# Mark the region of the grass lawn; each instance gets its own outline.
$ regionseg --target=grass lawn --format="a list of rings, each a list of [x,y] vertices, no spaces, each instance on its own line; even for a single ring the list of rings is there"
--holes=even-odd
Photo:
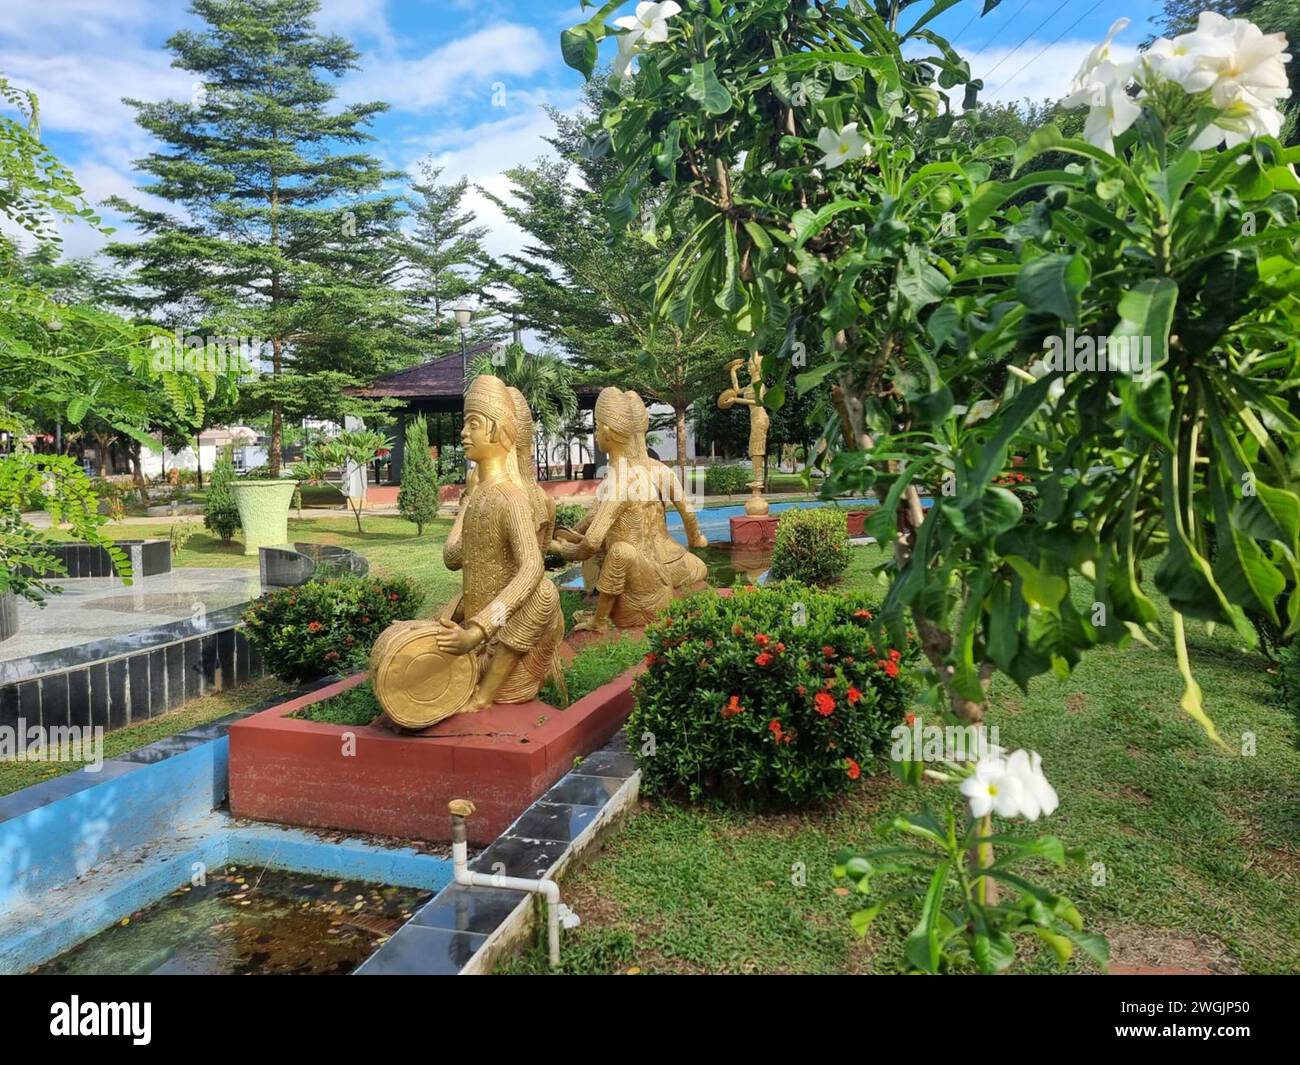
[[[103,739],[103,757],[107,759],[118,756],[168,736],[194,728],[247,707],[262,703],[291,690],[292,686],[273,678],[262,678],[229,690],[202,697],[174,710],[139,724],[105,733]],[[0,795],[5,795],[26,787],[81,768],[81,764],[13,761],[3,760],[0,764]]]
[[[1055,816],[1030,828],[1086,848],[1087,863],[1057,875],[1035,866],[1035,878],[1074,898],[1090,928],[1108,934],[1114,961],[1274,973],[1300,972],[1300,792],[1300,731],[1296,718],[1277,704],[1264,660],[1242,652],[1222,628],[1213,636],[1197,625],[1189,634],[1192,658],[1212,716],[1232,750],[1217,750],[1177,707],[1181,689],[1171,650],[1135,647],[1094,651],[1067,682],[1039,677],[1026,695],[1007,682],[995,685],[991,720],[1005,746],[1037,749],[1062,801]],[[850,930],[849,915],[861,903],[837,893],[830,872],[842,844],[872,845],[872,827],[887,816],[916,808],[916,796],[881,769],[854,793],[827,808],[780,816],[752,816],[721,809],[644,801],[598,857],[564,879],[563,896],[583,920],[565,939],[565,972],[730,973],[884,973],[900,971],[902,941],[917,919],[915,910],[887,909],[862,942]],[[501,965],[504,972],[545,972],[545,954],[536,948]],[[1025,939],[1022,971],[1057,971]],[[861,584],[870,558],[861,550],[846,579]],[[1257,754],[1241,754],[1244,733],[1253,733]],[[794,872],[806,868],[806,886],[796,886]],[[1096,971],[1076,958],[1070,970]]]
[[[426,606],[431,611],[459,593],[459,574],[448,571],[442,563],[442,547],[452,522],[442,519],[426,524],[423,536],[419,536],[415,525],[395,515],[371,515],[362,517],[363,532],[358,534],[354,518],[341,515],[337,518],[299,519],[291,514],[288,525],[290,540],[344,546],[367,557],[373,574],[380,576],[406,575],[427,591]],[[257,556],[244,556],[242,542],[238,539],[227,545],[199,525],[174,561],[174,566],[258,568]],[[161,521],[156,524],[108,524],[104,529],[112,539],[169,538],[171,521]]]

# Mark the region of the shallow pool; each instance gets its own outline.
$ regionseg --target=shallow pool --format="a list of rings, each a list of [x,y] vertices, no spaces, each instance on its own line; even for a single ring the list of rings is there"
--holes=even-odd
[[[38,974],[81,975],[145,975],[149,974],[246,975],[273,974],[348,975],[432,895],[418,889],[339,880],[270,869],[229,865],[208,873],[205,884],[185,886],[34,970]]]

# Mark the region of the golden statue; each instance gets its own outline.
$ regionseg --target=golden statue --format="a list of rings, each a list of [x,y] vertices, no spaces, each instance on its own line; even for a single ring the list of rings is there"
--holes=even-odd
[[[691,547],[708,547],[707,538],[700,532],[697,517],[687,498],[681,481],[665,463],[649,456],[646,438],[649,426],[648,410],[640,395],[630,389],[625,394],[637,426],[633,447],[635,456],[647,465],[659,502],[654,530],[658,560],[664,565],[674,590],[681,595],[707,578],[707,565],[690,551]],[[672,537],[667,527],[666,512],[669,505],[673,506],[681,517],[689,546],[680,543]]]
[[[442,553],[447,568],[462,571],[462,594],[433,621],[398,622],[383,633],[372,650],[371,675],[375,694],[390,720],[404,729],[422,729],[456,713],[481,710],[493,703],[518,703],[533,700],[547,674],[558,670],[557,650],[563,637],[563,620],[557,588],[545,575],[534,502],[519,472],[516,444],[520,435],[516,404],[503,382],[490,375],[480,375],[466,390],[461,438],[466,457],[477,465]]]
[[[516,441],[516,460],[523,484],[529,495],[533,512],[533,518],[540,550],[545,554],[553,537],[556,511],[555,501],[538,485],[533,451],[535,436],[535,427],[527,400],[519,389],[510,386],[508,390],[514,405],[518,433]]]
[[[597,490],[596,502],[576,531],[559,529],[550,549],[569,561],[599,561],[599,571],[593,582],[598,595],[596,610],[576,613],[574,631],[603,631],[616,626],[622,628],[645,625],[653,621],[673,597],[673,584],[658,554],[657,531],[662,505],[654,488],[649,465],[635,455],[639,421],[624,393],[615,387],[602,389],[595,407],[596,443],[609,457],[609,470]],[[584,567],[585,575],[592,577],[591,569]]]
[[[735,359],[727,365],[733,387],[725,390],[718,398],[719,409],[730,409],[735,405],[748,406],[750,414],[750,432],[748,452],[751,460],[754,478],[749,484],[752,493],[745,505],[745,512],[752,516],[767,515],[770,506],[763,494],[767,437],[770,426],[770,417],[762,402],[765,390],[762,384],[762,354],[755,353],[747,359]],[[751,382],[742,388],[738,378],[738,371],[742,366],[746,366]]]

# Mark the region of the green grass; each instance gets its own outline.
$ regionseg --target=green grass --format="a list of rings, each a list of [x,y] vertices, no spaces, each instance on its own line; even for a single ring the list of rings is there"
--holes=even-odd
[[[460,593],[460,575],[447,570],[442,562],[442,548],[452,523],[441,519],[425,525],[424,536],[417,535],[416,526],[395,515],[370,515],[362,518],[363,532],[358,535],[353,517],[298,519],[291,514],[288,525],[290,540],[342,546],[366,556],[375,576],[408,576],[426,591],[425,605],[431,611]],[[199,525],[173,562],[176,567],[224,567],[257,569],[258,557],[244,555],[242,542],[237,538],[228,546]],[[169,538],[172,521],[143,524],[110,524],[104,528],[111,539]]]
[[[1059,874],[1036,868],[1033,877],[1073,897],[1088,924],[1111,937],[1113,958],[1168,960],[1168,942],[1230,969],[1272,973],[1300,971],[1300,813],[1300,725],[1276,700],[1264,660],[1240,650],[1222,627],[1213,636],[1197,625],[1189,635],[1192,659],[1211,714],[1231,749],[1218,750],[1178,707],[1181,686],[1170,648],[1103,648],[1088,656],[1068,681],[1039,677],[1027,695],[1002,680],[994,686],[991,719],[1004,745],[1037,749],[1062,801],[1054,817],[1017,831],[1050,832],[1086,850],[1086,863]],[[754,817],[722,809],[644,803],[596,860],[566,877],[562,892],[584,922],[565,938],[566,971],[830,973],[899,971],[902,941],[916,920],[915,909],[887,909],[864,942],[856,940],[847,920],[859,903],[836,893],[830,870],[842,844],[871,846],[873,827],[889,816],[917,808],[916,796],[881,769],[860,790],[827,808],[780,816]],[[534,949],[505,963],[500,972],[545,972],[544,954]],[[1055,971],[1055,964],[1026,945],[1022,971]],[[870,560],[862,551],[847,578],[861,583]],[[1254,737],[1256,754],[1242,755],[1243,735]],[[805,887],[792,882],[800,866],[807,871]],[[1095,884],[1096,862],[1104,865],[1105,884]],[[928,785],[932,801],[942,801],[941,785]],[[1077,959],[1070,970],[1094,971]]]
[[[590,643],[581,648],[564,672],[570,703],[575,702],[591,692],[615,679],[642,660],[648,650],[648,642],[644,637],[623,633],[598,642]],[[538,695],[540,700],[554,706],[562,706],[563,702],[553,680],[549,678]]]
[[[364,726],[369,724],[382,712],[369,679],[356,687],[340,693],[326,700],[308,705],[290,716],[296,718],[345,726]]]
[[[103,758],[113,758],[171,735],[191,729],[250,706],[254,706],[290,691],[292,687],[274,678],[264,678],[241,685],[237,688],[208,695],[145,722],[105,733],[103,739]],[[81,768],[82,763],[17,762],[0,760],[0,796]]]

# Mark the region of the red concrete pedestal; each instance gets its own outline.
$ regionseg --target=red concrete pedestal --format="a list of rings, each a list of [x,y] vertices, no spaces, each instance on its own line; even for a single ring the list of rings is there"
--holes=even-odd
[[[773,547],[779,516],[775,515],[751,516],[730,517],[730,539],[733,546],[760,547]]]
[[[293,712],[361,683],[367,675],[359,674],[231,725],[229,732],[230,809],[235,817],[442,842],[451,837],[447,803],[455,797],[473,800],[477,813],[467,821],[472,843],[489,844],[538,797],[573,767],[574,759],[600,747],[622,724],[632,709],[631,685],[637,670],[632,670],[561,711],[537,701],[455,716],[419,734],[400,734],[380,724],[350,727],[292,718]]]

